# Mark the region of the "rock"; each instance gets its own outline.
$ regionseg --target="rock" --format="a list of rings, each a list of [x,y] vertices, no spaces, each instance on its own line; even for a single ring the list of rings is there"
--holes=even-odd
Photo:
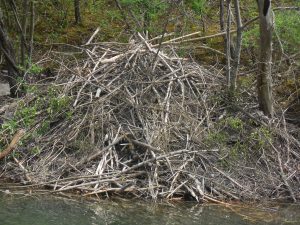
[[[9,84],[2,81],[0,81],[0,96],[5,96],[10,95],[10,88]]]

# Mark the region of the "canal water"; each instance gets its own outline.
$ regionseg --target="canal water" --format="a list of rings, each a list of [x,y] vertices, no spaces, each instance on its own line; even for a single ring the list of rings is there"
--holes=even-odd
[[[0,225],[135,225],[135,224],[148,225],[231,225],[270,224],[270,225],[289,224],[300,225],[300,205],[278,205],[268,206],[258,205],[254,207],[246,206],[234,206],[200,205],[193,203],[157,203],[127,200],[101,200],[94,202],[83,200],[72,200],[65,198],[51,196],[28,196],[30,197],[0,194]]]

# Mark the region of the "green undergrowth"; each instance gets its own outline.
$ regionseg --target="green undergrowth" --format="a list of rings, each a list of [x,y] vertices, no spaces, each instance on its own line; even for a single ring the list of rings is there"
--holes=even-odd
[[[122,10],[119,9],[114,1],[107,0],[91,1],[81,1],[81,14],[82,22],[79,24],[75,24],[74,17],[73,1],[69,0],[59,1],[48,1],[36,2],[36,13],[38,17],[35,28],[35,34],[34,38],[36,43],[43,44],[60,43],[77,44],[82,44],[87,41],[97,27],[101,28],[98,38],[99,41],[119,40],[123,41],[127,40],[134,31],[144,32],[146,30],[153,36],[159,35],[166,29],[167,32],[172,32],[176,30],[179,24],[180,29],[176,32],[187,32],[201,29],[200,21],[202,16],[208,12],[209,7],[206,0],[192,0],[184,1],[183,5],[178,6],[174,3],[169,3],[164,1],[134,0],[123,0],[119,1]],[[184,10],[191,14],[189,17],[185,16],[180,7],[184,7]]]
[[[282,45],[284,51],[294,53],[299,52],[300,44],[300,12],[298,11],[288,10],[290,11],[280,11],[276,13],[276,24],[275,29],[278,33],[279,39]]]
[[[221,166],[226,167],[230,167],[235,165],[235,163],[242,162],[251,161],[256,159],[261,156],[263,151],[269,148],[269,142],[272,143],[274,138],[272,133],[268,128],[258,124],[251,119],[247,119],[240,117],[236,115],[229,115],[225,117],[214,123],[207,136],[204,140],[204,143],[210,148],[218,149],[221,155],[219,162]]]
[[[45,43],[49,44],[54,43],[62,43],[75,44],[77,45],[85,43],[90,37],[97,27],[100,27],[101,31],[99,37],[100,42],[114,39],[120,34],[123,29],[123,24],[120,12],[118,10],[113,4],[106,0],[96,1],[93,5],[91,1],[85,1],[88,3],[81,2],[81,10],[82,24],[75,24],[74,19],[73,1],[66,0],[64,1],[58,1],[54,3],[51,1],[45,1],[37,3],[37,8],[39,16],[39,20],[37,22],[35,32],[35,40],[39,43]]]
[[[62,94],[60,88],[50,85],[42,89],[38,88],[34,85],[26,85],[25,89],[27,93],[25,97],[17,102],[17,105],[15,110],[10,117],[4,122],[0,128],[0,132],[1,136],[0,141],[0,147],[7,145],[7,140],[21,128],[27,130],[26,134],[21,142],[21,146],[24,147],[33,154],[39,153],[39,145],[38,147],[39,138],[47,134],[59,121],[71,119],[72,115],[71,98]]]

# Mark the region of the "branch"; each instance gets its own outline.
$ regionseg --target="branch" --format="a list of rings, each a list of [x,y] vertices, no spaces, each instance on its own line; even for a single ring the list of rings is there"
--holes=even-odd
[[[186,39],[186,38],[198,35],[202,33],[202,31],[199,31],[192,33],[179,37],[171,39],[167,41],[161,43],[162,45],[173,44],[181,44],[187,42],[195,41],[199,41],[214,38],[224,36],[226,35],[226,32],[222,32],[215,34],[210,35],[202,37],[192,38],[187,40],[183,40]],[[273,11],[286,10],[300,10],[300,7],[276,7],[278,8],[274,8]],[[248,26],[257,20],[258,20],[259,17],[257,16],[258,17],[253,18],[245,23],[242,27],[241,25],[241,30],[245,30]],[[235,29],[233,30],[231,30],[230,33],[234,33],[238,30]],[[151,46],[153,47],[157,47],[159,45],[157,44],[155,45]]]
[[[21,138],[24,136],[25,132],[26,131],[22,129],[18,131],[17,132],[14,136],[11,142],[4,150],[0,152],[0,160],[2,159],[12,152],[16,147]]]
[[[286,10],[300,10],[300,7],[277,7],[273,9],[273,11]]]

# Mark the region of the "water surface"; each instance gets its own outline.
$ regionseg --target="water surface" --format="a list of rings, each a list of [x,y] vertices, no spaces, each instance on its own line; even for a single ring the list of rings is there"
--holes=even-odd
[[[272,225],[281,224],[300,224],[300,205],[287,205],[264,207],[260,206],[252,207],[225,207],[214,205],[197,205],[194,203],[184,203],[179,204],[163,203],[156,204],[149,202],[145,202],[129,200],[101,200],[97,202],[92,202],[85,200],[73,200],[52,196],[40,196],[30,197],[6,195],[0,195],[0,225],[132,225],[136,224],[149,225],[157,225],[161,224],[176,225],[237,225],[262,224],[268,224]]]

